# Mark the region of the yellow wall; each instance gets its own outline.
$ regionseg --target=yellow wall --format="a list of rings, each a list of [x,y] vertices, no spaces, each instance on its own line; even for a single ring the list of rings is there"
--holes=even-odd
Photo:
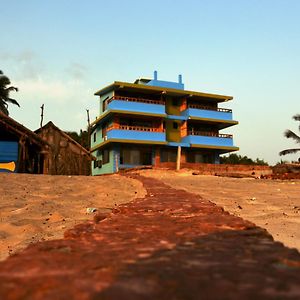
[[[181,140],[181,131],[180,129],[181,123],[180,121],[166,120],[166,135],[167,141],[172,142],[180,142]],[[176,129],[174,128],[173,123],[177,123],[178,124],[178,128]]]
[[[180,108],[181,102],[182,102],[180,98],[174,98],[167,96],[166,99],[166,113],[170,115],[180,115]],[[174,105],[173,101],[177,101],[178,105]]]

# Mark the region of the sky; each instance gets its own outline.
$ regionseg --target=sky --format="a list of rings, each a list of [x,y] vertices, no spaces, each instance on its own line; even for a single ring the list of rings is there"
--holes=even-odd
[[[0,68],[10,79],[12,84],[20,90],[9,95],[20,103],[21,107],[9,105],[10,116],[34,131],[40,125],[40,105],[45,104],[44,123],[52,120],[60,129],[79,132],[87,126],[86,109],[89,109],[92,121],[98,114],[99,102],[94,92],[114,81],[132,82],[139,77],[153,77],[153,71],[158,70],[158,78],[162,80],[177,81],[178,74],[183,74],[184,89],[233,96],[234,100],[219,106],[233,109],[234,119],[239,121],[239,125],[225,129],[223,133],[234,134],[234,144],[240,148],[238,154],[263,159],[272,165],[281,160],[295,160],[298,155],[279,156],[278,151],[298,146],[293,141],[284,137],[283,132],[288,129],[298,132],[298,123],[291,118],[300,111],[300,0],[154,0],[150,1],[124,0],[68,0],[44,0],[8,1],[0,0],[2,29],[0,41]]]

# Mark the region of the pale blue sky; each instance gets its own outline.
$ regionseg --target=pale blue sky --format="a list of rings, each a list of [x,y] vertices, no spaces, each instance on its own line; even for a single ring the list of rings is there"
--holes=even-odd
[[[140,77],[152,77],[153,71],[157,70],[160,79],[177,81],[178,73],[182,74],[186,89],[234,96],[234,100],[223,106],[233,109],[235,119],[241,123],[237,126],[227,129],[224,133],[233,133],[235,144],[240,147],[239,154],[262,158],[271,163],[279,161],[278,151],[297,145],[282,136],[286,128],[298,131],[298,124],[291,119],[293,115],[300,112],[300,0],[192,0],[114,1],[44,0],[8,1],[0,0],[2,30],[0,48],[0,68],[21,91],[12,95],[21,103],[21,108],[10,107],[11,116],[31,129],[36,129],[39,125],[41,103],[45,103],[45,122],[51,120],[62,129],[78,131],[86,126],[86,108],[91,110],[92,120],[96,117],[98,106],[97,98],[92,93],[115,80],[131,82]],[[298,156],[286,156],[285,159],[293,159]]]

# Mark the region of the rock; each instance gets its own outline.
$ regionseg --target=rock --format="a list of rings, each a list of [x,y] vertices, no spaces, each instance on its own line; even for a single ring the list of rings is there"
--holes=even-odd
[[[88,214],[95,213],[97,210],[97,208],[92,208],[94,207],[90,208],[87,208],[86,211]]]
[[[107,218],[107,214],[101,213],[99,213],[95,215],[94,218],[94,222],[97,223],[98,223],[103,220]]]

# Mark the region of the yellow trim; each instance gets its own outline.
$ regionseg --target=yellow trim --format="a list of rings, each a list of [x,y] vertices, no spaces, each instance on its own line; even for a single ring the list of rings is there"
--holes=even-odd
[[[144,85],[140,84],[136,84],[124,82],[115,81],[114,83],[107,86],[102,89],[98,90],[94,95],[98,95],[99,96],[111,90],[114,90],[120,87],[124,87],[131,88],[136,90],[153,91],[162,92],[166,93],[170,95],[179,96],[192,96],[204,98],[210,98],[213,100],[220,100],[216,102],[223,102],[228,101],[233,99],[233,97],[231,96],[222,95],[206,93],[198,92],[194,91],[184,90],[169,88],[153,86]]]
[[[163,142],[147,141],[135,140],[117,139],[110,139],[98,145],[91,148],[91,152],[92,152],[98,149],[103,147],[104,146],[109,143],[115,142],[122,143],[140,144],[153,144],[162,145],[166,145],[169,143],[167,142]]]
[[[91,123],[91,127],[92,126],[96,124],[100,121],[106,116],[107,116],[110,111],[106,111],[106,112],[99,116],[96,120]]]
[[[197,148],[214,149],[220,149],[234,151],[238,151],[239,149],[239,147],[236,147],[232,146],[234,147],[220,146],[213,146],[198,144],[190,144],[191,148]]]
[[[205,121],[212,122],[225,123],[235,125],[239,124],[239,122],[234,120],[225,120],[215,119],[209,118],[193,117],[189,117],[189,120],[194,120]]]

